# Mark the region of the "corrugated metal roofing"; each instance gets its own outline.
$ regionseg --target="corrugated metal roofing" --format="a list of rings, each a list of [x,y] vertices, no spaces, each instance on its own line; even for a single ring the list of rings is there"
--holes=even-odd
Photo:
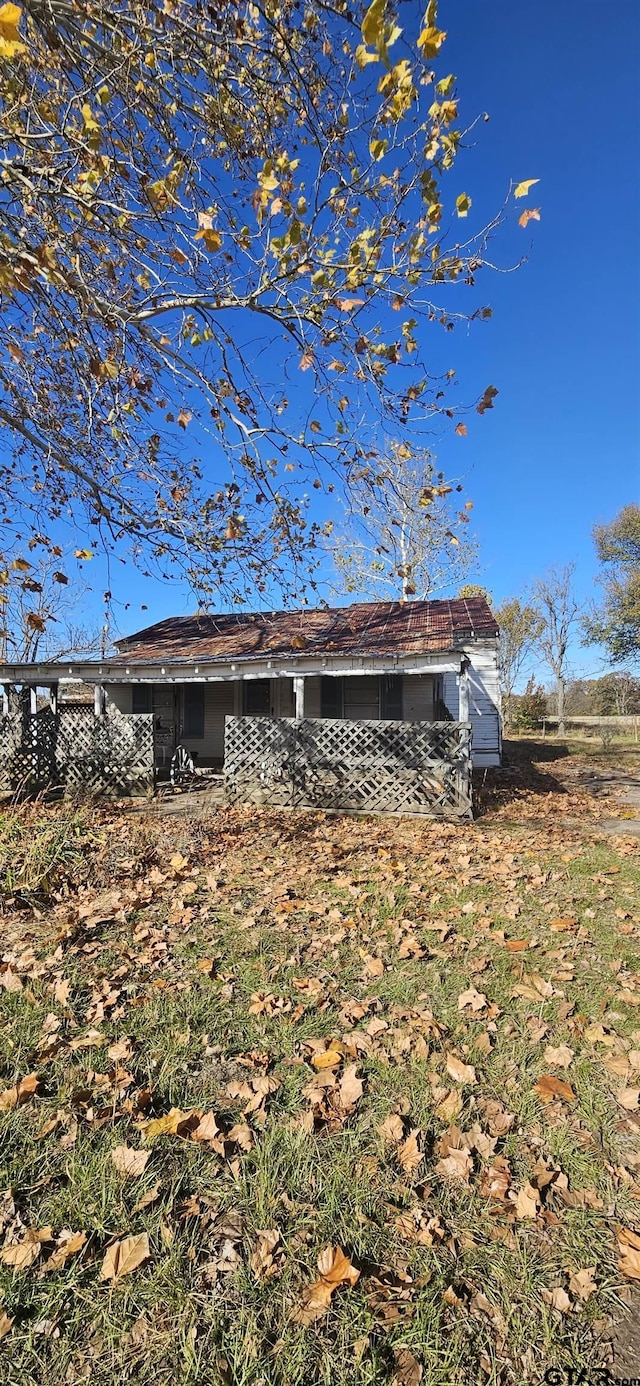
[[[498,626],[484,597],[471,597],[463,599],[430,601],[364,603],[342,608],[271,612],[210,614],[168,618],[117,642],[120,653],[111,663],[245,660],[292,655],[381,656],[418,654],[456,648],[468,639],[496,637]]]

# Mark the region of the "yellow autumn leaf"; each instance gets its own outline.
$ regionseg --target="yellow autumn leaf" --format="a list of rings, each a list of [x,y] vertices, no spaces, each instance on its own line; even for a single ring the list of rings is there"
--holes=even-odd
[[[386,0],[373,0],[363,19],[361,33],[366,44],[377,48],[383,32]]]
[[[514,196],[517,198],[521,198],[527,196],[530,188],[539,182],[539,179],[530,179],[519,182],[514,189]]]
[[[371,156],[374,161],[378,161],[385,155],[388,145],[388,141],[385,139],[376,139],[370,141],[369,149]]]
[[[425,59],[435,58],[447,35],[445,31],[441,31],[437,27],[430,25],[422,31],[417,41],[417,45]]]
[[[26,44],[19,38],[18,25],[22,16],[22,8],[12,3],[7,3],[0,6],[0,56],[11,58],[22,52],[26,52]]]
[[[466,217],[473,202],[467,193],[461,193],[456,200],[456,205],[457,215],[460,217]]]

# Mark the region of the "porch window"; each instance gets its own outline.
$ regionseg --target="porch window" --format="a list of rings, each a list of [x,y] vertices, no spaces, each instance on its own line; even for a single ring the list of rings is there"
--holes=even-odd
[[[132,713],[137,715],[142,714],[146,714],[152,711],[152,689],[150,685],[140,684],[132,684]]]
[[[378,720],[380,716],[380,697],[379,678],[375,676],[349,676],[344,679],[344,717],[351,720]]]
[[[321,676],[321,718],[336,719],[343,717],[343,681],[341,677]]]
[[[254,716],[269,716],[271,711],[271,688],[269,679],[251,679],[243,682],[242,686],[243,702],[243,711],[245,715]]]
[[[403,720],[403,700],[402,675],[381,675],[380,680],[380,715],[383,720]]]
[[[193,685],[185,685],[183,692],[184,696],[183,711],[183,734],[186,739],[204,739],[204,685],[200,684]]]

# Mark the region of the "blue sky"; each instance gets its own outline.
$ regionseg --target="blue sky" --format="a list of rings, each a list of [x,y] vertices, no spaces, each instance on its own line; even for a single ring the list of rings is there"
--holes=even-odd
[[[592,596],[595,565],[590,535],[593,523],[611,518],[623,504],[640,498],[640,7],[635,0],[610,0],[605,8],[594,0],[542,0],[534,7],[507,0],[440,0],[439,23],[448,33],[445,70],[457,74],[462,118],[487,110],[491,120],[478,126],[476,149],[462,153],[450,178],[474,198],[469,229],[498,208],[511,179],[540,178],[526,205],[541,205],[541,223],[509,232],[497,245],[496,254],[505,269],[525,252],[529,260],[518,272],[485,275],[479,299],[492,305],[493,320],[434,339],[434,360],[459,372],[458,398],[474,399],[489,382],[500,390],[494,409],[482,418],[472,415],[466,440],[447,435],[438,448],[439,463],[448,474],[463,475],[466,494],[474,500],[474,525],[482,548],[478,577],[498,599],[520,593],[551,564],[575,560],[577,589],[582,599]],[[193,595],[183,586],[149,581],[115,561],[109,580],[121,632],[194,607]],[[418,23],[422,8],[407,0],[400,4],[400,19],[408,31]],[[598,654],[575,648],[575,671],[598,667]],[[93,583],[97,613],[106,576],[97,566],[84,574]]]

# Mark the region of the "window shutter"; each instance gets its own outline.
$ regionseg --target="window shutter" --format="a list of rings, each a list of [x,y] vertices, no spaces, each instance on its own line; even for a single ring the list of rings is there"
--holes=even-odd
[[[132,713],[137,715],[149,713],[152,709],[152,690],[149,685],[141,684],[132,684]]]
[[[243,710],[245,715],[254,716],[269,716],[271,709],[271,688],[269,679],[255,679],[244,681],[242,685],[243,699]]]
[[[184,685],[184,701],[183,734],[186,739],[204,739],[204,685]]]
[[[321,676],[321,718],[336,719],[343,717],[343,681],[341,677]]]

